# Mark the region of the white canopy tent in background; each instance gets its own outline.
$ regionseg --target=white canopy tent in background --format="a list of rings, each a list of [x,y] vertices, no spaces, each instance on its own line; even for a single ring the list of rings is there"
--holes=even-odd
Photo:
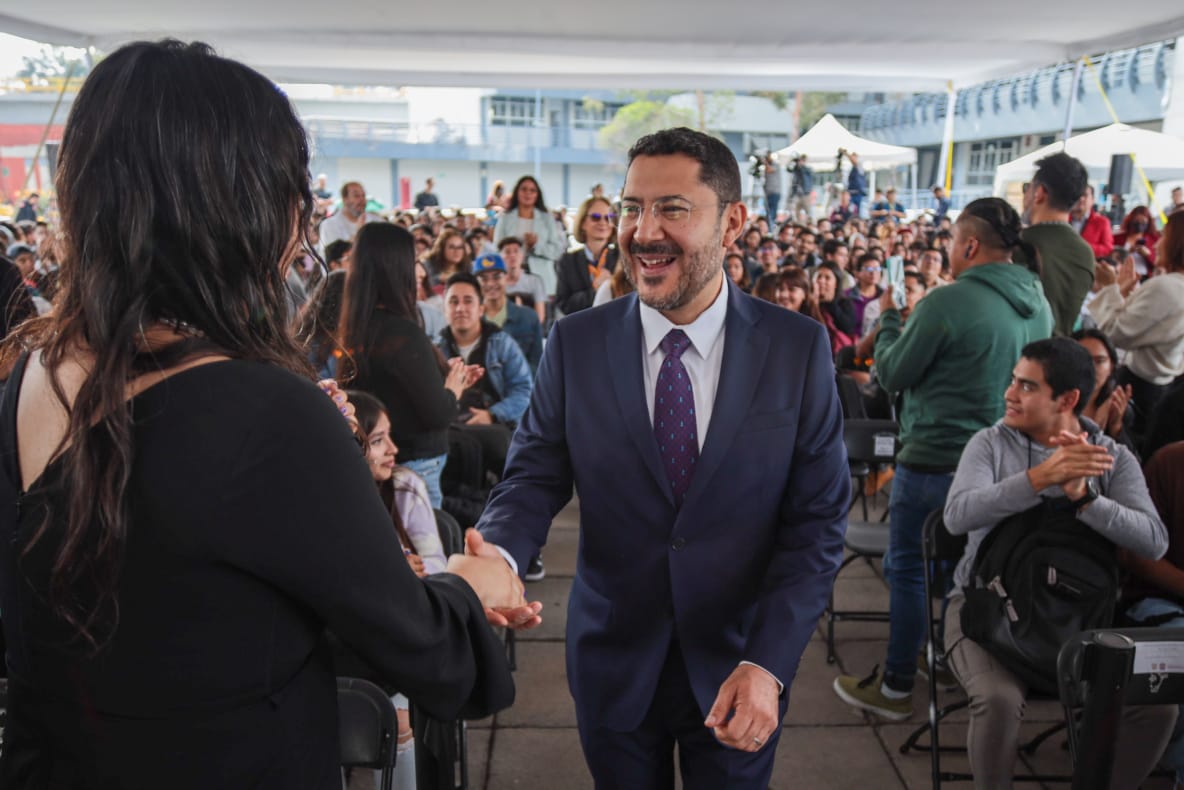
[[[993,194],[1005,197],[1010,191],[1007,185],[1030,180],[1040,159],[1063,150],[1081,161],[1087,168],[1092,183],[1108,179],[1113,155],[1133,153],[1135,165],[1141,168],[1152,185],[1158,182],[1184,179],[1184,138],[1117,123],[1072,137],[1066,143],[1055,142],[1001,166],[996,171]],[[1145,191],[1136,174],[1136,183],[1132,184],[1132,189],[1137,192]]]
[[[872,141],[855,135],[839,123],[829,112],[821,118],[814,126],[791,145],[777,152],[778,157],[783,161],[788,161],[795,155],[806,155],[808,166],[819,171],[835,170],[837,150],[844,149],[858,154],[861,168],[868,171],[890,169],[917,164],[917,153],[915,149]]]
[[[861,168],[870,173],[869,189],[875,189],[875,171],[880,170],[890,170],[905,166],[909,167],[909,182],[910,192],[906,202],[915,208],[917,204],[916,181],[917,151],[913,148],[891,145],[870,140],[857,136],[841,125],[829,112],[791,145],[776,153],[782,162],[787,162],[795,155],[805,155],[809,167],[821,171],[833,171],[838,165],[837,152],[841,149],[856,153],[859,158]]]
[[[970,2],[945,3],[936,14],[930,0],[851,0],[843,5],[752,0],[739,8],[659,1],[605,0],[586,6],[530,0],[423,2],[354,0],[341,7],[315,0],[157,0],[153,2],[56,0],[51,2],[5,3],[0,12],[0,31],[44,42],[110,51],[127,41],[165,36],[206,41],[225,55],[245,61],[280,82],[527,88],[943,91],[951,80],[958,87],[1074,59],[1080,56],[1184,35],[1184,15],[1179,0],[1143,0],[1136,14],[1120,14],[1110,0],[1076,0],[1070,14],[1059,4],[1034,4],[1026,0],[997,0],[988,7]]]

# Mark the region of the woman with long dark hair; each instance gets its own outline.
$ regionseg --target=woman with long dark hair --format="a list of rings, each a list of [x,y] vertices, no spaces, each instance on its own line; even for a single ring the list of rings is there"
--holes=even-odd
[[[60,289],[54,313],[25,324],[2,347],[10,374],[0,406],[0,609],[7,641],[8,709],[0,771],[2,787],[172,787],[340,788],[335,685],[324,633],[329,628],[438,719],[452,719],[465,707],[488,712],[509,703],[511,679],[482,607],[519,604],[521,587],[497,558],[453,557],[449,574],[419,581],[408,567],[353,435],[332,403],[312,384],[310,367],[288,327],[283,265],[306,239],[313,200],[308,184],[308,142],[285,95],[261,75],[198,44],[129,44],[100,61],[74,101],[61,143],[56,180],[62,227]]]
[[[437,238],[427,258],[434,293],[443,294],[444,284],[454,274],[461,272],[470,272],[473,258],[463,233],[453,227],[445,227]]]
[[[503,238],[514,237],[522,240],[527,263],[530,272],[542,278],[548,296],[555,296],[557,285],[556,262],[565,251],[567,241],[546,207],[539,184],[532,176],[524,175],[515,184],[507,209],[499,218],[494,232],[494,243],[498,244]]]
[[[441,507],[440,477],[448,454],[447,428],[457,414],[457,401],[465,390],[479,379],[481,372],[458,358],[444,363],[422,328],[422,320],[416,304],[417,285],[412,233],[396,225],[375,222],[363,227],[356,237],[351,270],[347,278],[339,332],[339,342],[351,361],[343,377],[354,387],[376,395],[392,417],[391,436],[401,449],[399,462],[421,476],[427,485],[433,507]]]
[[[1094,421],[1107,435],[1125,445],[1138,455],[1137,451],[1126,430],[1126,426],[1133,421],[1133,412],[1130,407],[1131,387],[1118,385],[1116,373],[1119,367],[1117,350],[1108,337],[1099,329],[1079,329],[1070,336],[1084,347],[1091,357],[1095,371],[1095,386],[1081,415]]]

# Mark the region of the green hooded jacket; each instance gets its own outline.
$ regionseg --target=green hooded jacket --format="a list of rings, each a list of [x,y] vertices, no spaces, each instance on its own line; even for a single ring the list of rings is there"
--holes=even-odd
[[[875,345],[874,362],[880,384],[889,392],[905,394],[900,420],[902,448],[897,460],[925,467],[954,469],[966,444],[976,432],[995,423],[1004,413],[1003,395],[1023,346],[1051,335],[1054,320],[1039,278],[1021,264],[989,263],[966,269],[953,284],[930,291],[915,307],[902,331],[902,317],[896,309],[884,312]]]

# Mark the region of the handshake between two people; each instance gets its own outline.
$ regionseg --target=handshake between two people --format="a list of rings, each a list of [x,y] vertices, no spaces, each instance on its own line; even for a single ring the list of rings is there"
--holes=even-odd
[[[487,619],[491,625],[519,630],[531,629],[541,623],[542,602],[526,602],[524,585],[503,556],[493,544],[486,543],[480,533],[475,529],[469,528],[465,535],[465,553],[451,555],[448,559],[446,571],[461,576],[473,589],[484,607]]]

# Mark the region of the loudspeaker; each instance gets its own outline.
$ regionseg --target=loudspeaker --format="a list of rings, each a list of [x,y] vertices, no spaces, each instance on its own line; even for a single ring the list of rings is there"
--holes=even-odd
[[[1112,195],[1124,195],[1130,193],[1133,170],[1133,162],[1129,154],[1117,154],[1112,157],[1107,192]]]

